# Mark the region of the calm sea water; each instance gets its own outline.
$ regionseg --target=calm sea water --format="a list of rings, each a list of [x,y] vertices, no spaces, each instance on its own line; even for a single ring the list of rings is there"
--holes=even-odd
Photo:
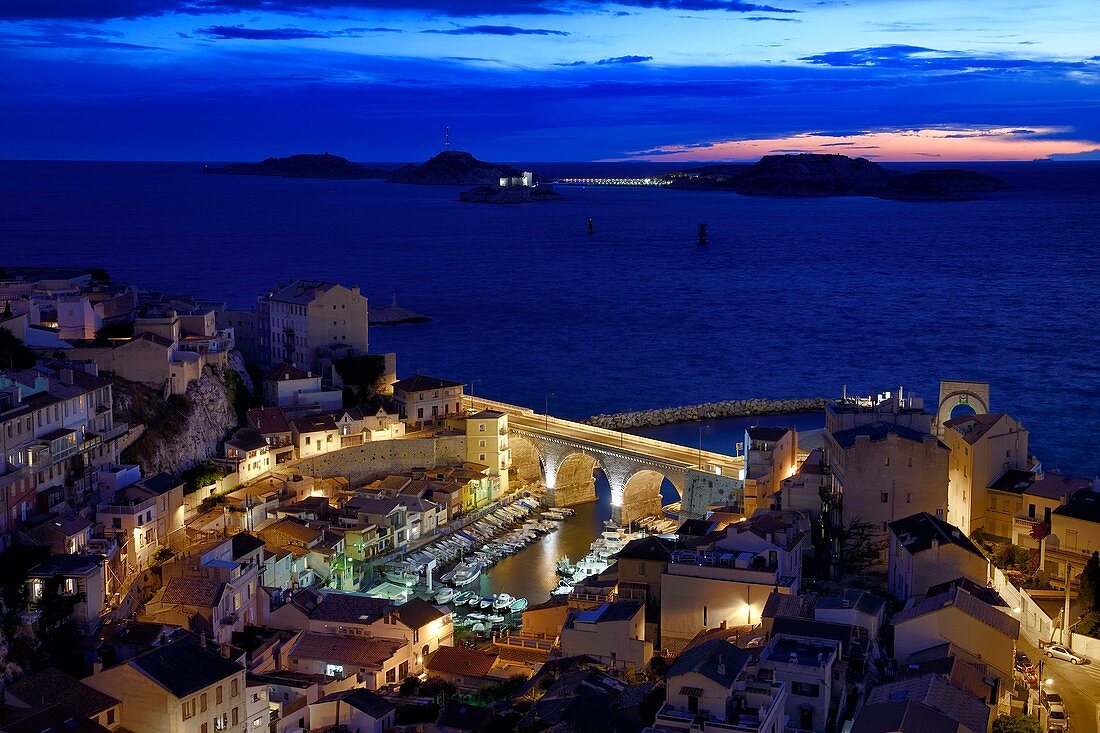
[[[459,204],[455,188],[409,187],[369,181],[336,182],[201,175],[195,164],[30,163],[0,162],[0,264],[104,264],[117,279],[156,289],[192,293],[244,305],[273,284],[296,277],[317,277],[357,284],[375,301],[391,300],[434,317],[431,324],[372,329],[373,348],[398,352],[401,373],[423,371],[472,383],[476,393],[542,408],[548,392],[551,411],[564,417],[734,398],[833,395],[842,390],[867,393],[903,385],[933,400],[941,377],[991,381],[994,409],[1012,412],[1032,430],[1032,449],[1050,466],[1085,475],[1099,473],[1100,385],[1097,290],[1100,283],[1100,164],[1072,163],[981,166],[1015,184],[1015,189],[977,203],[919,204],[858,198],[797,200],[647,189],[563,189],[566,201],[514,207]],[[696,242],[697,224],[708,222],[710,244]],[[577,173],[578,167],[539,166],[545,174]],[[591,216],[597,232],[584,231]]]

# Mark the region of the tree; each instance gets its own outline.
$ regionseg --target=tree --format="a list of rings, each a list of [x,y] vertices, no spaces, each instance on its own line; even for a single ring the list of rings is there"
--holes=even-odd
[[[385,375],[385,357],[381,355],[360,355],[346,357],[333,361],[333,366],[343,384],[346,404],[359,404],[366,401],[378,393],[382,387],[381,381]]]
[[[399,694],[407,697],[418,693],[420,686],[420,681],[418,677],[410,676],[404,679],[401,684],[399,690]]]
[[[0,369],[26,369],[35,366],[37,358],[34,352],[30,349],[7,328],[0,328]]]
[[[1087,613],[1100,611],[1100,552],[1094,551],[1085,565],[1080,577],[1078,597],[1081,610]]]
[[[993,721],[992,729],[992,733],[1040,733],[1038,721],[1034,718],[1028,717],[1021,715],[1012,715],[1010,716],[1002,715]]]
[[[883,542],[873,540],[873,525],[856,517],[847,528],[841,530],[842,550],[842,560],[844,572],[849,574],[860,575],[865,574],[872,566],[881,562],[883,547]]]
[[[102,268],[92,268],[89,273],[93,282],[102,283],[110,283],[110,276],[106,269]]]
[[[6,320],[12,317],[13,313],[10,301],[7,301],[5,305],[2,317]]]

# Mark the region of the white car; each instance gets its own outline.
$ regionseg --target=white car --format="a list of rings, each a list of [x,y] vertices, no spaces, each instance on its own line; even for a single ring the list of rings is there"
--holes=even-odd
[[[1047,724],[1049,729],[1064,731],[1068,730],[1069,726],[1067,717],[1064,711],[1059,711],[1053,710],[1049,712]]]
[[[1046,647],[1045,652],[1048,657],[1060,659],[1071,662],[1073,664],[1080,664],[1088,662],[1087,658],[1077,654],[1064,646],[1060,645],[1053,645]]]

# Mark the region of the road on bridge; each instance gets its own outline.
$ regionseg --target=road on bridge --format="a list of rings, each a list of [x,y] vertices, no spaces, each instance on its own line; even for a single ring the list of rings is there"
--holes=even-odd
[[[656,460],[666,462],[679,468],[694,468],[714,473],[715,467],[720,468],[723,475],[737,476],[743,465],[743,458],[697,449],[622,432],[610,430],[537,413],[530,409],[484,399],[467,397],[467,404],[474,409],[490,409],[508,413],[510,427],[550,438],[556,438],[585,445],[644,460]]]

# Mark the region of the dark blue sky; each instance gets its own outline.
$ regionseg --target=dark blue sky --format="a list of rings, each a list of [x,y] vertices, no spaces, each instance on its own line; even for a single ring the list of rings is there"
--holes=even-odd
[[[885,160],[1033,159],[1055,155],[1089,156],[1100,142],[1100,17],[1095,0],[799,0],[753,3],[734,0],[464,0],[0,0],[0,158],[231,160],[327,150],[360,161],[422,160],[440,149],[447,124],[457,146],[485,158],[522,161],[618,159],[753,159],[771,151],[806,150],[856,153]]]

